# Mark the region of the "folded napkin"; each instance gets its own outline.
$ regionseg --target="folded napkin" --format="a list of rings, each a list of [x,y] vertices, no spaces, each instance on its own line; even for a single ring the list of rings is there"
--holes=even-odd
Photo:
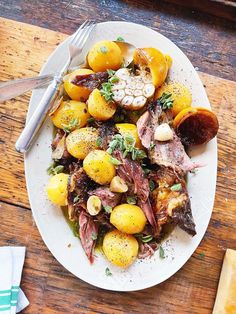
[[[27,306],[29,303],[23,292],[19,289],[20,284],[22,271],[25,257],[25,247],[0,247],[0,314],[13,314],[17,313]]]

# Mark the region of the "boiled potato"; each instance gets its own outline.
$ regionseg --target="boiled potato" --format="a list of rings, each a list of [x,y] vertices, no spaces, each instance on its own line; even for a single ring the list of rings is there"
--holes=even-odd
[[[170,61],[169,57],[166,58],[166,57],[162,52],[155,48],[139,48],[135,50],[133,58],[134,58],[134,64],[135,64],[141,67],[148,67],[150,70],[152,76],[153,84],[157,87],[161,86],[165,80],[166,79],[169,67]]]
[[[93,150],[86,156],[83,162],[83,167],[88,176],[97,183],[102,185],[109,184],[116,173],[116,171],[115,167],[111,161],[111,157],[107,152],[100,150]]]
[[[147,221],[145,216],[142,210],[139,206],[128,204],[123,204],[116,206],[112,211],[110,216],[110,220],[111,224],[115,226],[119,231],[129,234],[133,234],[137,233],[142,232],[144,228]]]
[[[92,70],[88,69],[77,69],[70,73],[69,75],[65,77],[64,82],[64,88],[69,97],[74,100],[83,101],[83,102],[87,100],[91,91],[91,90],[86,87],[82,86],[77,86],[71,82],[75,79],[76,76],[82,75],[91,74],[95,73]]]
[[[77,129],[75,130],[68,135],[66,139],[66,146],[69,153],[74,157],[80,159],[84,159],[87,155],[90,152],[96,148],[97,148],[97,144],[96,143],[98,136],[98,132],[95,128],[89,127],[83,127],[85,128]]]
[[[108,260],[115,265],[120,267],[125,268],[131,265],[135,260],[138,254],[139,245],[135,237],[134,236],[123,233],[117,230],[113,230],[113,231],[107,233],[104,238],[103,243],[103,251]]]
[[[102,95],[98,89],[94,89],[92,93],[90,95],[88,101],[88,110],[91,116],[98,120],[107,120],[111,118],[114,114],[116,110],[116,105],[113,103],[112,102],[108,103]]]
[[[180,83],[175,82],[162,85],[157,91],[155,95],[155,99],[156,99],[161,97],[163,93],[171,93],[171,97],[173,101],[173,106],[171,110],[174,117],[181,111],[186,108],[191,107],[192,100],[192,96],[188,88],[184,85]]]
[[[53,202],[55,204],[60,206],[64,206],[67,205],[67,187],[69,176],[68,174],[63,173],[59,173],[50,178],[49,182],[46,188],[49,200]]]
[[[89,119],[90,115],[88,112],[87,106],[85,103],[77,101],[72,100],[70,101],[62,101],[62,102],[59,107],[56,111],[52,116],[52,121],[55,126],[62,129],[70,124],[70,122],[76,119],[77,120],[77,124],[76,128],[82,127],[86,125],[88,119]]]
[[[116,70],[119,69],[122,63],[122,56],[121,51],[118,45],[115,43],[111,41],[104,40],[104,41],[97,42],[91,49],[88,54],[87,60],[89,65],[92,69],[92,70],[96,72],[105,71],[108,69]]]
[[[140,140],[138,134],[137,128],[135,124],[127,123],[120,123],[115,125],[121,135],[124,137],[127,135],[128,135],[132,136],[135,140],[135,146],[138,148],[142,148],[142,145]]]

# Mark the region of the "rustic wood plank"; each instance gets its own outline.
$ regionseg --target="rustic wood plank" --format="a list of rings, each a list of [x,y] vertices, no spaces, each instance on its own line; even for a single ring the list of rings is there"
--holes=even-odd
[[[63,33],[70,34],[75,31],[79,24],[86,19],[93,19],[99,22],[111,20],[122,20],[143,24],[156,30],[165,35],[178,45],[190,59],[194,65],[204,72],[227,79],[234,80],[234,70],[236,63],[235,53],[236,49],[235,32],[236,24],[230,21],[204,13],[199,12],[192,7],[189,8],[184,6],[206,7],[206,0],[196,1],[170,0],[177,1],[182,4],[182,6],[164,1],[142,0],[128,0],[124,1],[108,0],[99,1],[89,0],[47,0],[35,1],[23,0],[19,1],[15,0],[0,0],[0,16],[58,31]],[[207,6],[208,11],[219,5],[219,1],[207,1],[216,3]],[[215,13],[219,14],[223,13],[222,8],[216,8]],[[229,13],[235,20],[235,10],[231,9]]]
[[[236,219],[229,218],[228,212],[225,213],[224,219],[222,219],[222,211],[215,211],[206,235],[200,246],[183,268],[167,281],[157,286],[138,292],[122,293],[105,291],[91,286],[76,278],[63,268],[54,258],[45,246],[33,221],[30,211],[11,205],[1,203],[0,208],[1,232],[0,245],[25,245],[27,249],[22,281],[22,287],[30,302],[30,306],[21,313],[67,313],[158,313],[184,313],[199,314],[210,313],[213,306],[220,271],[223,257],[226,247],[236,248],[236,235],[232,230],[232,223],[236,224]]]

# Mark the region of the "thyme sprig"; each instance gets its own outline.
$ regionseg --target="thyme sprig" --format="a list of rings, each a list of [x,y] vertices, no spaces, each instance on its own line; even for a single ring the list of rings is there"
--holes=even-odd
[[[171,109],[173,106],[173,101],[171,97],[173,95],[170,93],[163,93],[161,97],[157,99],[157,104],[162,107],[163,110]]]

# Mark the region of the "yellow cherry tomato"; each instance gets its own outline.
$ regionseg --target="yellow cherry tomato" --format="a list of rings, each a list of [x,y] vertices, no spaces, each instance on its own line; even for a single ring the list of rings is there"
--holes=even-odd
[[[49,200],[53,202],[55,204],[60,206],[64,206],[67,205],[67,187],[69,176],[68,174],[63,173],[59,173],[50,178],[50,179],[46,188],[47,193]]]
[[[91,74],[95,73],[92,70],[88,69],[78,69],[76,70],[75,70],[65,77],[64,82],[64,89],[71,99],[81,101],[83,102],[87,100],[91,91],[91,90],[86,87],[82,86],[77,86],[71,82],[75,79],[76,76],[82,75]]]
[[[85,128],[77,129],[75,130],[68,135],[66,139],[66,146],[69,153],[74,157],[80,159],[84,159],[87,155],[88,153],[97,148],[97,144],[96,144],[98,136],[98,131],[95,129],[91,127],[83,127]]]
[[[109,184],[116,173],[116,170],[114,165],[111,161],[111,157],[107,152],[100,150],[93,150],[86,156],[83,162],[83,167],[88,176],[97,183],[102,185]]]
[[[117,230],[113,230],[113,231],[107,233],[104,238],[103,243],[103,251],[108,260],[115,265],[124,268],[126,268],[132,264],[135,260],[138,254],[138,251],[139,247],[138,242],[134,236],[123,233]]]
[[[89,66],[96,72],[105,71],[108,69],[117,70],[121,66],[122,60],[122,56],[121,51],[118,45],[115,43],[111,41],[104,40],[104,41],[97,42],[90,50],[87,58]]]
[[[52,121],[55,126],[62,129],[69,125],[72,121],[76,121],[75,126],[75,128],[79,128],[85,126],[90,116],[89,112],[88,114],[88,109],[86,104],[82,102],[72,100],[70,101],[62,101],[62,102],[59,107],[56,111],[52,116]]]

